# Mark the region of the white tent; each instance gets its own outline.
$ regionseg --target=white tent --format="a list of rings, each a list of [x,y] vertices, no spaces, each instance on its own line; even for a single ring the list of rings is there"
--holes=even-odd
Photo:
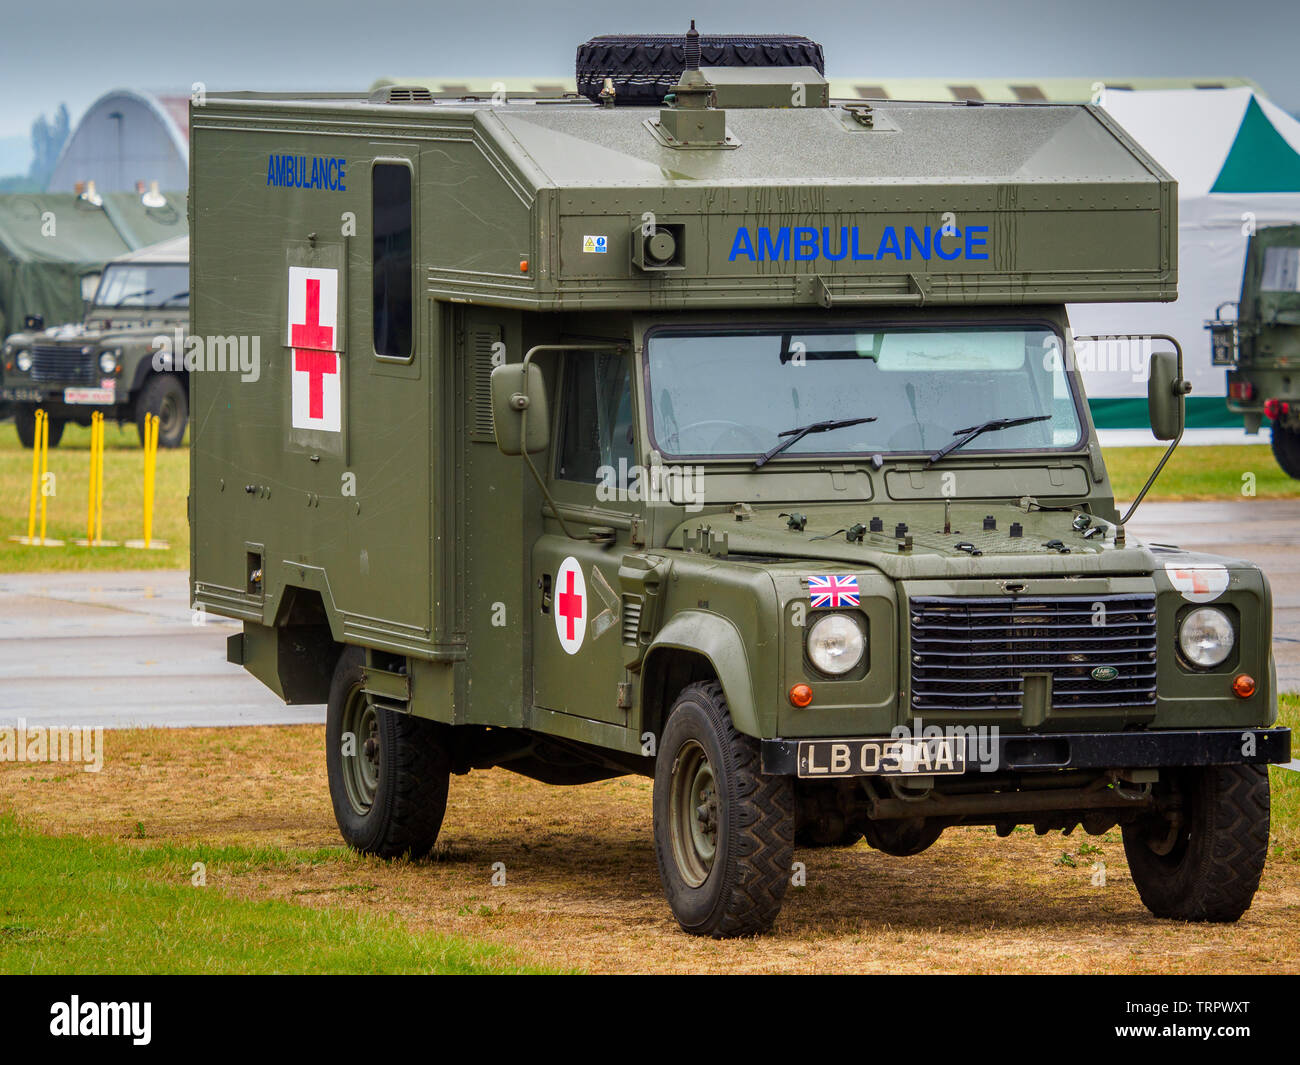
[[[1177,337],[1185,352],[1185,370],[1194,387],[1188,406],[1188,428],[1241,427],[1240,418],[1225,410],[1225,370],[1211,365],[1208,334],[1203,327],[1221,303],[1238,299],[1248,236],[1253,228],[1300,222],[1300,122],[1247,87],[1221,90],[1108,91],[1102,102],[1106,110],[1177,180],[1179,217],[1178,298],[1174,303],[1072,305],[1069,310],[1075,334],[1164,333]],[[1098,428],[1123,429],[1147,427],[1146,384],[1131,362],[1101,351],[1085,352],[1079,358]]]

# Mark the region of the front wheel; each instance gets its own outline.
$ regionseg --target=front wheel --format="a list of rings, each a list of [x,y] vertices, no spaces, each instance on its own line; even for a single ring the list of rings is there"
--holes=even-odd
[[[778,915],[791,873],[795,828],[795,793],[789,777],[762,775],[758,742],[734,729],[720,684],[710,682],[688,685],[675,702],[662,737],[656,767],[653,798],[655,849],[665,895],[680,927],[687,932],[719,938],[755,934],[768,930]]]
[[[1281,469],[1291,478],[1300,480],[1300,432],[1274,422],[1271,433],[1272,450]]]
[[[451,762],[446,726],[420,718],[373,706],[363,690],[364,651],[352,646],[341,655],[332,680],[327,709],[327,768],[330,794],[340,833],[349,845],[362,852],[390,859],[407,853],[415,859],[426,855],[436,843],[446,808]]]
[[[1144,905],[1156,916],[1189,921],[1234,922],[1249,908],[1259,884],[1267,854],[1270,823],[1270,794],[1267,765],[1233,765],[1192,768],[1175,771],[1168,786],[1157,793],[1158,810],[1123,829],[1123,843],[1131,874]]]
[[[145,417],[151,414],[159,417],[158,445],[162,448],[175,448],[182,445],[188,418],[188,402],[186,392],[176,375],[169,373],[159,373],[149,377],[142,389],[136,403],[135,416],[139,436],[143,446],[145,435]]]
[[[14,407],[14,422],[21,446],[30,449],[34,447],[36,430],[35,407],[19,405]],[[48,445],[55,448],[59,445],[65,424],[64,420],[49,418]]]

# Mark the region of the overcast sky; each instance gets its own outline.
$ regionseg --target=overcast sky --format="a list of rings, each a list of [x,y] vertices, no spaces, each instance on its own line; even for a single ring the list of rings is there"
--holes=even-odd
[[[214,89],[365,89],[380,74],[408,74],[491,79],[512,76],[572,74],[575,44],[598,33],[684,31],[692,15],[703,32],[787,32],[810,36],[824,44],[828,75],[866,79],[895,77],[1081,76],[1103,80],[1145,75],[1248,76],[1258,81],[1277,104],[1300,112],[1300,2],[1296,0],[1014,0],[923,0],[911,3],[829,0],[734,0],[580,3],[569,0],[485,0],[450,4],[426,0],[219,0],[189,4],[172,0],[117,0],[92,6],[84,0],[43,0],[6,7],[0,82],[0,138],[26,134],[34,117],[67,101],[74,121],[101,92],[120,86],[185,92],[197,80]]]

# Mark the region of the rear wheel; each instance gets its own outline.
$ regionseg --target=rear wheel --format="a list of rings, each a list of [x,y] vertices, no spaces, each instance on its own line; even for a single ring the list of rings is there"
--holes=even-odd
[[[1190,768],[1176,771],[1166,789],[1156,795],[1161,809],[1123,828],[1123,842],[1130,870],[1143,903],[1155,916],[1189,921],[1234,922],[1250,907],[1264,868],[1269,838],[1270,815],[1267,765],[1233,765]]]
[[[924,818],[911,818],[889,821],[866,821],[865,833],[868,844],[874,848],[892,856],[909,857],[922,853],[940,838],[945,827],[942,822]]]
[[[1272,428],[1272,450],[1279,465],[1284,472],[1293,479],[1300,479],[1300,431],[1288,428],[1275,422]]]
[[[188,416],[188,403],[185,389],[175,375],[170,373],[160,373],[150,377],[142,388],[136,403],[135,413],[138,432],[142,445],[144,441],[146,415],[152,414],[159,417],[159,448],[175,448],[180,446],[184,437]]]
[[[684,688],[674,705],[662,737],[656,765],[653,806],[656,855],[667,900],[678,923],[687,932],[721,938],[760,933],[770,928],[777,916],[790,879],[795,827],[794,789],[790,778],[761,774],[758,742],[734,729],[720,684],[704,681]]]
[[[341,654],[332,681],[327,711],[327,765],[330,793],[339,829],[345,841],[357,850],[389,859],[408,853],[417,859],[430,851],[436,841],[445,812],[451,763],[446,725],[372,706],[362,688],[365,658],[363,650],[353,647]]]
[[[29,406],[15,406],[14,413],[15,425],[21,446],[25,448],[33,448],[35,444],[35,407]],[[50,447],[57,447],[59,443],[66,424],[64,420],[49,418],[48,443]]]

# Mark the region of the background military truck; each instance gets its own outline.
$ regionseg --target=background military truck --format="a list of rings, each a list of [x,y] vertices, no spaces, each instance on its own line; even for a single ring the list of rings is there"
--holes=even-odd
[[[959,823],[1101,832],[1118,826],[1144,903],[1159,916],[1230,922],[1248,908],[1265,862],[1269,819],[1267,763],[1289,758],[1289,732],[1275,725],[1270,588],[1255,565],[1136,542],[1124,531],[1075,366],[1065,303],[1176,297],[1174,181],[1101,110],[1090,106],[831,102],[818,67],[696,67],[696,42],[682,40],[680,80],[663,106],[620,106],[622,78],[641,78],[666,52],[628,40],[592,78],[597,101],[436,99],[420,86],[390,86],[369,96],[213,94],[191,115],[194,330],[262,337],[262,376],[193,375],[191,595],[200,608],[244,621],[227,654],[290,703],[328,701],[326,758],[333,807],[344,840],[369,854],[424,856],[439,837],[451,774],[497,765],[558,785],[638,772],[653,777],[655,851],[667,900],[682,929],[720,937],[771,926],[789,883],[795,846],[867,842],[890,855],[917,854]],[[1177,443],[1186,391],[1176,344],[1151,356],[1150,410],[1156,435]]]
[[[1234,319],[1223,319],[1224,303],[1215,319],[1209,323],[1213,364],[1227,367],[1227,403],[1230,410],[1243,415],[1246,432],[1256,434],[1265,418],[1271,423],[1271,446],[1281,468],[1291,477],[1300,479],[1300,226],[1275,226],[1260,229],[1251,236],[1248,246],[1240,295]]]
[[[186,337],[189,315],[189,239],[185,235],[120,256],[107,265],[82,322],[11,335],[3,345],[3,398],[12,401],[15,424],[22,445],[32,447],[36,410],[43,407],[50,417],[49,444],[56,447],[67,422],[88,425],[96,409],[120,423],[135,422],[142,441],[146,414],[159,416],[159,446],[176,448],[183,440],[188,417],[188,378],[180,359],[170,368],[157,368],[156,355],[177,347],[177,339]],[[154,340],[167,336],[169,348],[161,348]]]

